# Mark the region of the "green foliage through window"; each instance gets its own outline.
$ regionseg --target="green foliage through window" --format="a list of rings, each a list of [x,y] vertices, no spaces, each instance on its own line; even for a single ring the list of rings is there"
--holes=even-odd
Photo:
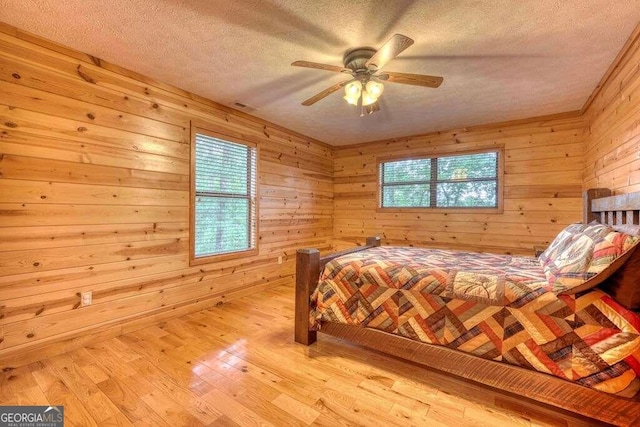
[[[382,208],[498,208],[498,151],[478,153],[382,162],[380,166],[380,202]]]
[[[256,182],[256,148],[242,144],[226,141],[206,135],[197,133],[195,139],[195,219],[195,257],[209,256],[253,249],[255,245],[255,232],[256,217],[255,204]]]

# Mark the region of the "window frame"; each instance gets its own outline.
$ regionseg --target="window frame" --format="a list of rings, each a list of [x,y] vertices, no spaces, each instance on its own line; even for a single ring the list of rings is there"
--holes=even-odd
[[[439,151],[432,153],[423,153],[412,155],[403,155],[383,157],[377,158],[376,176],[376,212],[403,212],[464,213],[503,213],[504,197],[503,191],[504,185],[504,147],[501,146],[482,149],[459,151]],[[497,168],[496,175],[497,187],[496,191],[497,203],[497,207],[397,207],[382,207],[382,193],[381,168],[384,163],[395,161],[414,160],[428,159],[444,157],[461,156],[486,153],[488,152],[497,153]],[[431,184],[431,190],[432,192],[436,182],[429,180]]]
[[[209,263],[248,257],[258,255],[259,251],[258,247],[259,243],[259,165],[260,153],[258,144],[215,130],[214,126],[204,123],[191,121],[190,134],[190,165],[189,178],[190,182],[189,203],[189,265],[194,266]],[[255,169],[255,193],[253,199],[248,201],[253,204],[254,219],[255,223],[252,248],[236,251],[196,257],[195,252],[196,235],[195,234],[195,217],[196,213],[195,204],[197,195],[195,175],[196,169],[196,136],[198,134],[207,136],[228,142],[243,145],[255,149],[256,160]]]

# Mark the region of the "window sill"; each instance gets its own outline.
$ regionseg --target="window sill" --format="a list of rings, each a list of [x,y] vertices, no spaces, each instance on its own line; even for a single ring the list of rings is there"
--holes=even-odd
[[[459,214],[501,214],[505,211],[502,207],[494,208],[445,208],[415,207],[408,208],[386,207],[384,208],[378,207],[375,212],[382,213],[423,213],[446,214],[452,213]]]
[[[244,258],[258,255],[258,251],[257,248],[255,249],[226,253],[217,255],[213,255],[201,257],[196,258],[192,256],[190,258],[189,265],[194,266],[212,263],[231,260],[236,259]]]

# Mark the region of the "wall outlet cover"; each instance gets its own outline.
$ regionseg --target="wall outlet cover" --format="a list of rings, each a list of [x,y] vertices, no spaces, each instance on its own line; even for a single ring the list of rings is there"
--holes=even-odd
[[[90,291],[86,292],[83,292],[81,295],[81,300],[82,306],[88,306],[92,304],[92,292]]]

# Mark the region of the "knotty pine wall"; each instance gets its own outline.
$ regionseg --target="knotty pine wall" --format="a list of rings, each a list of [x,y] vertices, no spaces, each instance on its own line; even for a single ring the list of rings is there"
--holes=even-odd
[[[342,248],[363,242],[366,236],[381,235],[384,244],[425,246],[454,249],[533,255],[535,246],[546,246],[561,229],[570,223],[581,220],[581,196],[583,168],[583,120],[577,112],[554,116],[388,140],[336,149],[334,166],[334,246]],[[504,213],[451,213],[409,212],[405,213],[376,211],[377,159],[381,157],[452,153],[504,146],[505,160],[504,187]]]
[[[292,282],[295,248],[307,246],[331,249],[333,208],[332,151],[328,146],[269,123],[235,111],[192,94],[19,31],[9,26],[0,24],[0,362],[13,363],[24,358],[41,356],[39,346],[55,342],[50,351],[60,351],[99,336],[114,334],[172,315],[211,305],[223,299],[267,286]],[[192,267],[188,266],[189,160],[189,128],[191,119],[209,122],[220,132],[244,138],[259,144],[259,256]],[[80,292],[93,291],[93,306],[80,307]],[[286,257],[283,265],[276,263],[279,255]]]
[[[586,126],[585,131],[585,163],[584,188],[601,187],[611,188],[617,193],[626,193],[640,190],[640,24],[634,32],[607,75],[603,79],[603,84],[595,93],[584,114]]]
[[[300,247],[341,248],[363,242],[367,235],[382,235],[384,244],[406,244],[459,249],[532,254],[534,245],[546,245],[564,225],[581,219],[581,189],[602,185],[623,192],[640,190],[638,102],[640,50],[638,28],[586,105],[584,115],[573,113],[394,139],[335,149],[295,133],[84,54],[60,46],[0,23],[0,314],[0,367],[40,358],[43,344],[52,353],[202,307],[264,287],[292,281],[294,250]],[[260,148],[260,254],[256,257],[189,268],[188,259],[189,121],[194,119],[212,122],[219,131],[256,141]],[[376,157],[457,152],[498,146],[506,149],[504,213],[385,213],[376,211]],[[80,292],[93,290],[94,305],[80,308]],[[277,265],[277,256],[284,255],[285,264]]]

